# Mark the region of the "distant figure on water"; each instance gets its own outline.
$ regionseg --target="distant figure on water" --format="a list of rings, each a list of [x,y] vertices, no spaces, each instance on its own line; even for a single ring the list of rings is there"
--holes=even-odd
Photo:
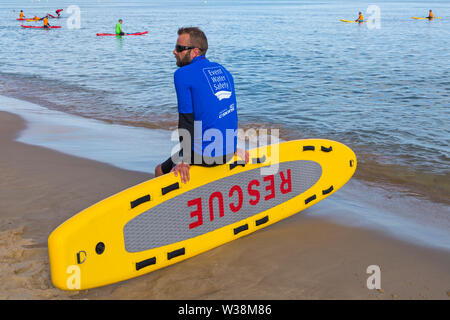
[[[60,17],[60,12],[64,11],[62,10],[64,9],[58,9],[55,11],[58,17]]]
[[[21,10],[19,16],[20,19],[24,19],[24,15],[23,10]]]
[[[118,35],[125,35],[125,34],[122,30],[122,24],[123,20],[121,19],[119,19],[117,24],[116,25],[115,30],[115,34]]]
[[[357,22],[363,22],[364,20],[364,18],[362,12],[359,12],[359,17],[354,21]]]
[[[431,20],[432,19],[434,18],[434,14],[433,14],[432,10],[429,10],[429,15],[426,17]]]
[[[46,28],[49,28],[50,26],[48,19],[48,16],[45,16],[43,19],[44,26],[42,27]]]

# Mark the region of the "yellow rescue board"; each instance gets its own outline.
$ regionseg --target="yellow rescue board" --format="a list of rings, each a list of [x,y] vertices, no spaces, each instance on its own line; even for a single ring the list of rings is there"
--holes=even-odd
[[[346,183],[355,172],[357,160],[353,151],[341,143],[329,140],[312,139],[290,141],[249,150],[251,160],[246,164],[236,157],[226,164],[214,167],[191,166],[190,180],[186,185],[172,173],[150,180],[116,194],[78,213],[54,230],[49,237],[48,244],[52,281],[56,287],[65,290],[90,289],[139,276],[189,258],[263,228],[313,205],[332,194]]]

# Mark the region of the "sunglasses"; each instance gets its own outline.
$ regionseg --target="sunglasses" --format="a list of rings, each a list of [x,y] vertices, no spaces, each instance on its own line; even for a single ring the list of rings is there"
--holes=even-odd
[[[184,51],[187,50],[193,49],[197,47],[193,47],[178,45],[178,43],[175,47],[175,51],[179,53]]]

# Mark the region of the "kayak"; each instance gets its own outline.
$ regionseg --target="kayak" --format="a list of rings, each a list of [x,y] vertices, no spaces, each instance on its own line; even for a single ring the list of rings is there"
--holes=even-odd
[[[430,18],[424,17],[411,17],[414,19],[418,19],[431,20]],[[434,19],[441,19],[441,17],[433,17],[435,18],[431,18]]]
[[[350,23],[356,23],[360,21],[357,21],[353,21],[341,19],[340,21]],[[362,20],[364,21],[361,21],[362,22],[366,22],[366,20]]]
[[[143,35],[148,33],[148,31],[144,31],[146,32],[134,33],[129,33],[123,35],[125,36],[132,36]],[[116,35],[117,34],[110,34],[100,33],[95,34],[98,36],[116,36]],[[119,36],[121,35],[117,35],[118,36]]]
[[[21,25],[21,27],[26,28],[40,28],[44,29],[44,27],[42,26],[33,26]],[[47,28],[61,28],[61,26],[50,26]]]
[[[54,16],[48,13],[47,14],[47,15],[53,18],[60,18],[55,16]]]
[[[29,19],[25,18],[17,18],[16,20],[21,21],[25,21]]]
[[[126,36],[132,36],[143,35],[148,33],[148,31],[144,31],[146,32],[135,33],[131,33],[123,34]],[[97,33],[97,36],[119,36],[121,35],[113,34]]]

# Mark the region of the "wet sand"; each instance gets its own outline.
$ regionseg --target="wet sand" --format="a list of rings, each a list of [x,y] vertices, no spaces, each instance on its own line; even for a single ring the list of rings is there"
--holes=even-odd
[[[392,238],[378,232],[338,225],[326,220],[314,217],[308,210],[255,233],[185,261],[140,277],[105,287],[77,292],[64,292],[53,287],[50,278],[47,247],[47,237],[58,225],[79,211],[121,190],[151,178],[149,174],[124,170],[102,163],[66,155],[52,150],[20,143],[14,140],[26,124],[20,117],[0,111],[0,299],[450,299],[450,251],[425,248]],[[369,290],[365,284],[370,275],[365,272],[369,265],[378,265],[381,269],[381,290]]]

